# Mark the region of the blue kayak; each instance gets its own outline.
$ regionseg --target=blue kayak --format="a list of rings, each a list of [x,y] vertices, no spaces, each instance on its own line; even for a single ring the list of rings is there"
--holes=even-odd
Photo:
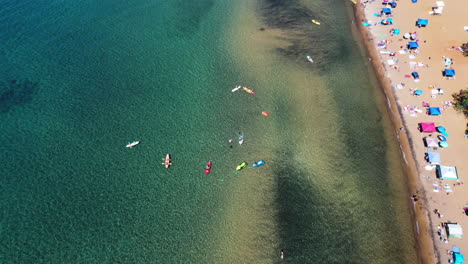
[[[265,164],[265,161],[263,160],[259,160],[255,162],[252,164],[252,167],[257,167],[261,166]]]

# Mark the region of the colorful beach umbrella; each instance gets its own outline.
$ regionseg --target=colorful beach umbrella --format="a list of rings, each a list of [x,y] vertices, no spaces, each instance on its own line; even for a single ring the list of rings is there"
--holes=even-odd
[[[447,141],[447,140],[443,135],[439,135],[437,136],[440,141]]]

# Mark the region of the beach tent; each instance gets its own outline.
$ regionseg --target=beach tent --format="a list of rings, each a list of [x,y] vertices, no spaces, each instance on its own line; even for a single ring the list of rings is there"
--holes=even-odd
[[[445,127],[441,126],[437,126],[436,128],[437,132],[438,132],[448,137],[449,136],[450,136],[447,132]]]
[[[424,27],[428,25],[428,19],[424,19],[418,18],[417,23],[416,21],[416,26],[420,27]]]
[[[428,137],[424,138],[424,139],[426,147],[438,147],[438,144],[436,139]]]
[[[427,157],[427,161],[432,164],[440,164],[441,160],[440,158],[440,154],[436,152],[428,152],[430,153],[426,153]]]
[[[441,115],[441,109],[438,107],[429,107],[428,109],[429,115]]]
[[[382,8],[382,11],[380,11],[384,14],[388,15],[392,13],[391,8]]]
[[[399,30],[401,29],[392,29],[393,34],[395,35],[399,35],[401,31]]]
[[[411,49],[415,49],[419,47],[419,46],[418,42],[414,41],[410,41],[412,42],[408,42],[408,48]]]
[[[419,96],[423,94],[423,91],[418,89],[414,91],[414,95],[415,95]]]
[[[453,263],[456,264],[463,264],[464,262],[464,255],[460,253],[453,253]]]
[[[453,69],[445,69],[443,73],[443,76],[448,77],[452,77],[456,75],[455,70]]]
[[[405,33],[403,36],[403,38],[408,39],[412,36],[411,35],[410,33]]]
[[[380,21],[382,22],[379,22],[383,25],[392,25],[393,23],[393,19],[391,18],[387,18]]]
[[[439,142],[439,146],[443,148],[447,148],[449,146],[448,142],[444,141],[440,141],[442,142]]]
[[[418,72],[412,72],[412,74],[411,74],[415,80],[418,80],[419,79],[419,75]]]
[[[437,165],[436,166],[436,171],[437,177],[441,179],[452,180],[456,180],[460,179],[458,177],[457,170],[455,166]]]
[[[463,238],[463,234],[462,227],[457,223],[447,223],[446,226],[448,237],[449,238],[454,237],[462,239]]]
[[[397,7],[397,3],[395,1],[391,1],[390,4],[392,8],[396,8]]]
[[[424,122],[420,123],[420,131],[422,132],[429,133],[436,132],[435,123],[431,122]]]

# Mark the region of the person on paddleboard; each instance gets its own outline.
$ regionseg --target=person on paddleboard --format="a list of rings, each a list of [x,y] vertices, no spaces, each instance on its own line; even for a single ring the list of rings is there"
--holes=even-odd
[[[280,259],[284,259],[284,251],[285,250],[281,249],[280,254]]]

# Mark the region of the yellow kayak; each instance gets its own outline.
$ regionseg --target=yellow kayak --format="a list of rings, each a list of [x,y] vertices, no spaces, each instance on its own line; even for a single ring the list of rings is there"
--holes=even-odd
[[[313,19],[312,22],[315,24],[320,25],[321,23],[316,20]]]
[[[244,91],[245,91],[250,94],[255,94],[255,92],[253,90],[246,87],[242,87]]]

